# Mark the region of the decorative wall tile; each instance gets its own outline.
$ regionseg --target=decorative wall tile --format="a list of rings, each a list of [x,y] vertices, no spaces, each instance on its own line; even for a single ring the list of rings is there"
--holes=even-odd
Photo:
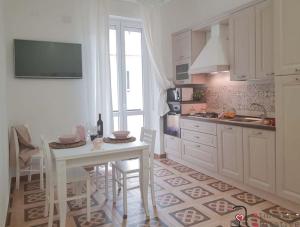
[[[222,112],[223,107],[234,107],[238,114],[256,116],[262,113],[261,110],[256,107],[251,108],[250,105],[252,103],[258,103],[264,106],[266,109],[269,117],[274,117],[275,113],[275,88],[273,80],[261,81],[254,81],[244,82],[230,81],[229,73],[225,75],[218,75],[212,76],[207,85],[207,90],[206,97],[207,101],[208,111]]]

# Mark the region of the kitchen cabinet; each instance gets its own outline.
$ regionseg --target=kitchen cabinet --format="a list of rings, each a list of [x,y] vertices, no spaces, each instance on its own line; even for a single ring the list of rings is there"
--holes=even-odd
[[[230,72],[231,80],[235,80],[237,81],[242,80],[246,80],[255,79],[255,7],[251,7],[240,11],[230,16],[229,20],[230,54]]]
[[[243,128],[243,141],[244,163],[244,180],[245,184],[264,190],[270,192],[275,192],[275,133],[271,131],[247,128]]]
[[[173,58],[174,62],[181,62],[185,60],[187,61],[185,62],[190,62],[191,54],[191,30],[187,30],[187,31],[182,32],[173,36]]]
[[[256,47],[256,60],[255,58],[256,63],[255,78],[258,79],[267,79],[274,76],[273,57],[273,4],[272,0],[268,0],[255,6],[256,27],[255,25],[256,33],[255,45]]]
[[[212,171],[216,172],[217,170],[217,151],[216,147],[207,146],[203,144],[193,142],[185,140],[183,140],[182,143],[182,159],[195,165],[206,169]]]
[[[219,173],[225,176],[241,182],[243,181],[243,157],[242,128],[236,126],[224,125],[218,124],[218,165]]]
[[[275,72],[276,75],[285,75],[300,74],[300,46],[299,42],[300,38],[300,30],[299,26],[300,16],[299,12],[300,6],[300,0],[274,0],[274,44]]]
[[[164,138],[164,144],[165,152],[169,155],[174,156],[178,158],[181,158],[181,139],[173,136],[167,135],[165,133]]]
[[[299,103],[300,95],[300,75],[289,75],[291,76],[275,77],[275,83],[276,125],[276,179],[277,193],[281,196],[291,200],[295,202],[300,203],[300,146],[300,123],[299,119],[300,113],[300,107]],[[290,3],[295,1],[286,1]]]

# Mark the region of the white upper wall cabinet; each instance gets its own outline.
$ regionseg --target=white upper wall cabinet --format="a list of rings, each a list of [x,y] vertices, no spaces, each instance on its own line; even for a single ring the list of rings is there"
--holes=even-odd
[[[240,11],[234,14],[230,17],[229,21],[230,51],[230,66],[231,80],[246,80],[255,79],[255,7],[251,7]]]
[[[274,0],[274,46],[275,54],[274,52],[275,68],[275,75],[281,75],[300,74],[300,30],[299,26],[300,16],[300,0]]]
[[[190,30],[174,35],[173,38],[173,60],[176,64],[177,63],[184,61],[189,62],[191,61],[191,38],[192,40],[191,34],[191,30]]]
[[[300,203],[300,167],[299,163],[300,157],[300,120],[299,122],[300,110],[299,100],[300,94],[300,75],[292,75],[290,76],[275,77],[276,113],[276,174],[277,192],[278,194],[295,202]]]
[[[256,15],[256,70],[255,74],[257,79],[268,79],[274,75],[273,58],[273,4],[271,0],[268,0],[258,5],[255,7]]]

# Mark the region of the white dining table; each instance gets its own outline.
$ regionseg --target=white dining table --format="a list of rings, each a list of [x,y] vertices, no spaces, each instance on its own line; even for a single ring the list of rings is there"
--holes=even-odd
[[[75,148],[61,149],[51,149],[54,161],[56,165],[57,190],[59,205],[60,227],[65,227],[66,225],[67,203],[61,201],[66,201],[67,195],[66,169],[72,167],[80,167],[103,164],[109,162],[129,159],[134,158],[140,158],[140,167],[142,178],[142,184],[140,185],[144,208],[145,213],[147,218],[149,218],[148,200],[149,170],[149,145],[140,141],[137,141],[129,143],[115,144],[102,143],[101,148],[95,149],[92,143],[90,142],[83,146]]]

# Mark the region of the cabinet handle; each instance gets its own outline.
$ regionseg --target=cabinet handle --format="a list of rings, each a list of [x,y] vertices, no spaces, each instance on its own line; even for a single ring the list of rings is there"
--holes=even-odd
[[[300,72],[300,69],[298,67],[297,69],[296,67],[295,72]]]
[[[194,127],[199,128],[199,125],[194,125]]]
[[[272,72],[273,73],[266,73],[266,76],[272,76],[276,74]]]
[[[241,75],[238,77],[242,78],[246,78],[248,76],[244,75]]]
[[[227,127],[228,130],[233,130],[233,128],[231,127]]]
[[[256,132],[255,135],[262,135],[264,133],[260,132]]]
[[[300,81],[300,79],[299,78],[295,78],[296,81]]]
[[[194,138],[199,139],[199,137],[198,136],[194,136]]]

